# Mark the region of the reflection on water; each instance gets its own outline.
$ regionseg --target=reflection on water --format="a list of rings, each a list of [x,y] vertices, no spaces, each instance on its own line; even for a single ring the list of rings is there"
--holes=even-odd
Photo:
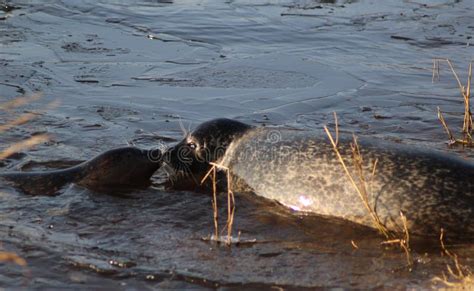
[[[464,68],[472,56],[472,8],[468,1],[245,1],[83,1],[12,1],[19,8],[1,15],[0,92],[3,102],[23,93],[43,92],[44,98],[17,111],[28,111],[57,98],[61,100],[60,106],[47,112],[37,112],[36,120],[2,134],[2,142],[9,143],[46,131],[55,135],[50,142],[2,163],[3,168],[40,169],[65,166],[79,160],[85,160],[102,151],[132,143],[145,147],[172,143],[183,135],[180,125],[186,130],[205,120],[224,116],[255,124],[287,125],[298,128],[317,129],[331,121],[333,111],[337,111],[342,130],[445,150],[445,135],[437,120],[436,107],[441,106],[449,125],[462,124],[462,107],[456,84],[446,70],[437,84],[431,84],[431,57],[450,57],[466,80]],[[429,287],[432,278],[444,271],[449,258],[440,256],[440,247],[412,238],[414,267],[407,269],[405,254],[397,248],[384,248],[381,235],[357,225],[294,213],[273,202],[242,194],[237,196],[236,228],[241,231],[242,239],[257,239],[257,243],[229,248],[200,240],[212,232],[211,197],[205,193],[173,192],[163,189],[164,173],[158,173],[151,188],[119,196],[95,193],[77,186],[70,186],[58,197],[27,196],[0,185],[0,233],[4,248],[18,253],[28,261],[31,277],[27,280],[30,287],[126,288],[145,289],[229,286],[266,287],[276,286],[365,288],[372,287]],[[25,284],[22,269],[10,265],[1,265],[0,278],[3,286],[21,286]],[[462,263],[469,265],[474,249],[466,245],[449,247],[459,254]],[[469,151],[453,149],[459,155],[470,157]],[[12,113],[1,111],[0,119]],[[219,204],[225,206],[225,197],[221,197]]]

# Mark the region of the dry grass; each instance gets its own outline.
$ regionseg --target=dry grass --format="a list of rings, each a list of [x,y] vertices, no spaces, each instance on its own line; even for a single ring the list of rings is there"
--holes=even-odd
[[[355,173],[351,173],[347,165],[338,148],[338,142],[339,134],[337,116],[334,112],[335,123],[336,125],[335,131],[336,139],[334,139],[327,126],[323,127],[333,147],[335,153],[345,173],[353,187],[356,191],[364,206],[372,219],[374,226],[387,239],[381,244],[386,245],[397,245],[405,251],[408,266],[412,266],[413,262],[411,254],[411,250],[409,245],[410,239],[407,223],[407,220],[404,214],[400,211],[400,216],[404,229],[404,238],[398,238],[396,234],[388,230],[383,224],[374,209],[370,204],[369,200],[370,186],[370,181],[375,177],[378,160],[375,160],[368,180],[363,167],[364,161],[355,135],[353,135],[353,141],[350,146],[351,146],[353,168]],[[351,242],[355,249],[359,247],[352,241]]]
[[[17,255],[17,254],[9,252],[0,251],[0,262],[8,262],[13,263],[17,265],[22,267],[26,267],[27,265],[26,261],[22,258]]]
[[[235,210],[235,197],[233,192],[231,189],[232,183],[230,171],[227,167],[214,163],[209,163],[213,166],[211,168],[201,181],[201,185],[203,183],[210,177],[212,178],[213,198],[212,202],[214,223],[214,240],[219,242],[221,241],[220,237],[223,232],[227,230],[226,244],[231,246],[232,242],[232,232],[234,220]],[[225,226],[223,230],[219,233],[218,213],[217,198],[217,185],[216,179],[217,173],[217,169],[223,170],[226,172],[227,182],[227,221]],[[239,235],[240,238],[240,232]]]
[[[27,139],[16,143],[12,145],[8,146],[0,152],[0,160],[7,158],[13,154],[33,147],[38,144],[43,143],[49,140],[50,136],[46,134],[39,134],[31,137]],[[41,94],[34,94],[30,96],[22,96],[14,99],[14,100],[0,104],[0,110],[8,113],[12,111],[11,110],[22,106],[28,104],[41,98]],[[25,113],[14,119],[10,121],[0,123],[0,134],[6,131],[11,129],[22,125],[34,119],[38,115],[34,113]],[[58,106],[59,102],[56,100],[46,105],[46,106],[43,110],[54,108]],[[1,143],[0,146],[4,146]]]
[[[368,189],[367,180],[363,170],[363,159],[360,153],[360,149],[357,142],[355,135],[353,137],[353,143],[351,144],[352,154],[352,161],[356,171],[355,175],[351,174],[338,148],[338,134],[337,117],[335,114],[336,126],[336,140],[334,139],[327,126],[323,126],[333,147],[335,153],[343,169],[364,205],[373,220],[375,228],[376,228],[387,238],[389,238],[389,232],[386,228],[381,222],[374,210],[370,205],[368,198]],[[377,160],[374,164],[372,173],[376,174],[375,173],[375,169],[377,164]]]
[[[433,82],[438,81],[440,76],[440,62],[446,62],[448,65],[456,81],[464,102],[464,111],[462,131],[462,138],[456,138],[447,124],[443,116],[439,107],[438,108],[438,117],[449,138],[450,145],[459,144],[469,147],[474,146],[474,142],[472,137],[473,127],[472,113],[470,107],[470,99],[472,76],[472,67],[473,61],[470,62],[468,68],[468,77],[465,85],[463,85],[452,63],[449,59],[433,59]],[[461,290],[470,290],[474,289],[474,275],[469,268],[461,264],[457,255],[447,249],[444,243],[444,232],[442,228],[440,236],[440,242],[443,253],[451,259],[451,264],[446,265],[447,273],[443,272],[441,276],[434,277],[432,282],[441,283],[446,287]]]
[[[8,122],[8,123],[0,125],[0,133],[4,132],[17,126],[24,124],[28,122],[36,117],[36,114],[32,113],[28,113],[24,114],[14,120]]]
[[[8,146],[4,149],[0,151],[0,160],[7,158],[13,154],[33,147],[38,144],[48,141],[50,137],[46,134],[42,134],[33,136],[27,139]],[[35,94],[30,96],[25,96],[19,97],[11,101],[0,104],[0,111],[10,113],[14,109],[30,103],[40,98],[41,94]],[[27,266],[27,261],[13,252],[0,251],[0,262],[12,263],[22,267],[26,278],[30,277],[30,272]],[[6,122],[0,122],[0,134],[4,133],[4,132],[28,122],[35,118],[38,114],[30,113],[25,113],[10,121]],[[57,106],[57,102],[54,101],[47,105],[47,108],[51,108]],[[4,146],[1,143],[0,146]]]
[[[438,108],[438,117],[449,137],[449,141],[450,145],[459,144],[470,147],[474,145],[473,138],[472,140],[473,126],[472,113],[470,107],[470,95],[471,91],[472,71],[472,66],[473,60],[469,63],[467,80],[465,85],[462,84],[460,79],[452,63],[449,59],[433,59],[433,72],[432,81],[434,82],[439,80],[440,76],[440,62],[446,62],[448,65],[456,81],[462,97],[464,102],[464,112],[462,132],[462,138],[457,138],[453,135],[446,122],[439,107]]]
[[[447,249],[444,243],[444,232],[441,228],[440,241],[441,247],[444,254],[448,256],[451,260],[451,264],[447,264],[446,268],[448,273],[442,272],[442,276],[436,276],[431,280],[435,283],[440,283],[447,287],[459,290],[474,290],[474,275],[470,269],[460,263],[457,254],[452,252]]]
[[[396,238],[387,240],[381,243],[384,245],[398,245],[405,253],[406,258],[407,262],[407,265],[411,267],[413,264],[412,256],[411,255],[410,242],[410,238],[408,229],[406,216],[401,212],[400,213],[400,217],[402,221],[404,229],[404,237],[402,238]]]
[[[0,251],[0,262],[5,263],[10,263],[15,264],[21,267],[23,271],[23,275],[25,279],[24,283],[25,285],[26,286],[31,278],[31,272],[27,265],[27,264],[26,260],[14,253],[10,252]]]
[[[0,152],[0,160],[7,158],[12,155],[20,151],[22,151],[33,147],[41,143],[46,142],[50,139],[49,135],[45,134],[40,134],[42,135],[37,135],[20,142],[14,144],[9,146],[5,149],[1,151]]]
[[[17,108],[35,101],[41,98],[41,94],[37,93],[30,96],[24,96],[18,97],[14,99],[11,101],[0,104],[0,110],[3,111],[9,111],[12,109]]]
[[[354,248],[355,249],[359,249],[358,245],[356,244],[354,240],[351,240],[351,244]]]

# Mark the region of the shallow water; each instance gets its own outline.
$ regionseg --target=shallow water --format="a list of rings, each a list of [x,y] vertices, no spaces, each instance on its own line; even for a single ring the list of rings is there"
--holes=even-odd
[[[451,58],[465,81],[468,61],[472,58],[472,1],[221,1],[50,1],[11,1],[20,8],[0,15],[0,95],[3,102],[24,94],[43,93],[41,98],[13,112],[1,112],[0,117],[5,120],[26,111],[37,112],[36,120],[2,134],[2,146],[44,132],[53,134],[51,141],[1,164],[5,170],[58,167],[89,158],[101,151],[131,143],[145,147],[171,144],[182,137],[179,120],[186,129],[214,117],[230,117],[254,124],[283,125],[299,128],[320,129],[323,124],[332,124],[332,112],[337,111],[342,130],[448,151],[470,158],[473,154],[462,149],[447,149],[445,135],[436,117],[437,105],[443,110],[449,126],[460,127],[463,110],[456,83],[443,63],[439,83],[431,83],[432,57]],[[151,188],[120,197],[92,192],[73,185],[56,197],[29,197],[8,188],[1,188],[0,236],[4,249],[16,252],[27,260],[30,273],[10,264],[0,266],[1,286],[58,287],[98,287],[140,289],[233,286],[262,287],[280,286],[291,287],[402,288],[431,286],[431,279],[444,271],[449,259],[439,256],[439,249],[420,243],[413,245],[415,264],[411,272],[407,267],[404,253],[397,249],[386,249],[380,246],[381,236],[369,230],[350,224],[292,213],[273,203],[247,195],[238,195],[235,228],[241,231],[242,240],[258,239],[256,244],[243,244],[229,248],[200,240],[212,232],[212,216],[210,196],[200,193],[166,191],[160,184],[165,177],[158,173]],[[460,255],[462,263],[474,267],[472,245],[450,246]],[[354,249],[351,240],[360,248]]]

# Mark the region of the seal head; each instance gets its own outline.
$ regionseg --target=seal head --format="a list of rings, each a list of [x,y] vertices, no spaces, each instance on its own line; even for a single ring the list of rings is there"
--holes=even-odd
[[[253,127],[235,120],[223,118],[208,121],[201,124],[193,131],[185,136],[183,140],[168,150],[164,155],[165,169],[170,176],[170,181],[174,189],[195,189],[200,187],[202,178],[209,171],[211,162],[218,162],[223,156],[230,143],[241,136]]]
[[[158,150],[146,150],[133,147],[125,147],[111,150],[99,155],[86,163],[81,164],[83,176],[80,180],[76,181],[77,184],[92,188],[101,187],[135,187],[143,185],[148,185],[151,177],[154,173],[161,165],[161,152]]]

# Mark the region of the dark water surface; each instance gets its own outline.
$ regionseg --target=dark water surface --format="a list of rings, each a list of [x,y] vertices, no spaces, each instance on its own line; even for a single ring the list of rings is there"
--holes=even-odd
[[[443,63],[440,83],[431,84],[432,57],[451,58],[465,81],[467,65],[474,51],[471,45],[474,29],[472,1],[302,1],[196,1],[74,1],[10,1],[17,9],[0,15],[0,101],[8,101],[20,95],[42,92],[42,98],[13,112],[0,112],[3,121],[32,110],[38,114],[34,121],[1,134],[1,147],[45,131],[54,135],[51,141],[0,164],[4,170],[59,167],[78,160],[85,160],[102,151],[132,143],[144,147],[171,144],[182,137],[179,121],[187,128],[214,117],[230,117],[254,124],[284,125],[298,128],[317,129],[332,121],[332,112],[337,111],[342,129],[404,143],[446,150],[446,137],[437,119],[436,107],[441,106],[449,125],[457,128],[462,121],[462,102],[455,82]],[[404,288],[432,286],[431,279],[444,271],[449,259],[440,255],[439,249],[419,243],[413,245],[414,268],[409,271],[404,253],[398,249],[386,249],[379,245],[383,238],[374,232],[355,225],[292,213],[273,203],[247,195],[238,195],[235,228],[241,231],[241,239],[258,239],[256,244],[243,244],[229,248],[200,240],[212,232],[212,214],[210,196],[201,193],[165,191],[161,185],[163,174],[158,173],[151,188],[120,197],[92,192],[73,185],[56,197],[30,197],[4,187],[0,189],[0,238],[4,249],[15,252],[27,260],[30,275],[25,278],[23,269],[10,264],[0,265],[0,286],[148,289],[166,288],[263,287],[281,286],[285,287]],[[463,264],[474,267],[472,245],[451,246],[459,255]],[[451,148],[452,153],[472,158],[472,152]],[[53,100],[60,100],[60,105],[48,106]],[[354,249],[351,240],[360,248]]]

